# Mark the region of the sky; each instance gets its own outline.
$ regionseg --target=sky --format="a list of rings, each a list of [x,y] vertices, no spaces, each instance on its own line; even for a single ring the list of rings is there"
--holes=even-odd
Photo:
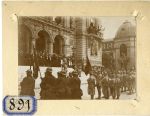
[[[103,33],[104,35],[104,39],[110,39],[114,38],[116,33],[118,29],[125,20],[126,22],[126,20],[130,22],[134,25],[136,25],[135,18],[133,17],[100,17],[102,27],[106,28],[105,29]]]

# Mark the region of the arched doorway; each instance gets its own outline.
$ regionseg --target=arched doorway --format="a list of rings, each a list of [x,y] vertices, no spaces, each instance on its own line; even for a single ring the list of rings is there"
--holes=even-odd
[[[36,41],[36,47],[35,45],[37,52],[43,52],[41,53],[46,52],[47,52],[48,48],[47,44],[49,39],[49,34],[44,30],[42,30],[38,32],[38,37]]]
[[[60,35],[56,35],[56,36],[54,40],[53,49],[53,53],[57,54],[58,55],[63,55],[64,53],[64,40],[62,36]]]
[[[125,44],[121,44],[120,47],[120,56],[122,57],[123,56],[127,56],[127,46]]]
[[[18,52],[18,64],[21,65],[28,65],[29,63],[27,59],[28,59],[31,53],[32,49],[32,33],[30,29],[25,25],[20,25],[19,28],[19,32],[18,45],[18,49],[19,47]]]
[[[110,69],[111,70],[115,68],[114,63],[113,53],[112,52],[106,53],[104,52],[102,55],[102,64],[106,69]]]

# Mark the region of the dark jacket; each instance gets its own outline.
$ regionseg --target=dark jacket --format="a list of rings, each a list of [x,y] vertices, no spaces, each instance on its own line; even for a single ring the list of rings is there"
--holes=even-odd
[[[41,88],[41,92],[40,93],[41,99],[56,99],[56,78],[52,75],[48,75],[50,76],[47,76],[43,79],[42,80],[41,85],[40,83]]]
[[[25,77],[21,83],[20,82],[21,88],[21,90],[20,95],[24,95],[35,96],[34,90],[35,86],[35,79],[34,81],[33,77]]]

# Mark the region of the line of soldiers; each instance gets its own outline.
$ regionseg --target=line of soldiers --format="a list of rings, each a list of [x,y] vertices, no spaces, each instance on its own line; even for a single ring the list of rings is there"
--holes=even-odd
[[[124,71],[119,70],[118,72],[113,72],[101,71],[101,69],[99,68],[95,69],[97,70],[94,69],[91,71],[90,76],[87,81],[88,83],[88,93],[91,97],[91,99],[94,99],[95,91],[95,87],[97,88],[98,94],[98,98],[96,99],[101,99],[101,93],[103,93],[105,99],[109,99],[111,95],[113,99],[119,99],[120,97],[121,92],[130,92],[127,94],[131,94],[135,92],[135,70],[127,71],[127,72],[123,70]]]
[[[74,71],[69,73],[69,76],[66,76],[66,72],[62,70],[63,71],[58,72],[58,78],[54,77],[52,74],[52,68],[47,68],[45,73],[45,77],[40,79],[42,79],[42,81],[40,85],[41,89],[40,93],[41,99],[45,100],[52,99],[81,99],[81,97],[83,94],[81,89],[80,88],[81,82],[79,78],[78,77],[78,73],[75,69]],[[35,95],[34,90],[35,80],[34,83],[29,82],[32,80],[32,81],[34,80],[32,76],[32,72],[31,70],[27,70],[27,77],[25,77],[21,83],[21,95],[29,95],[33,96]],[[24,81],[27,80],[27,82]]]
[[[105,99],[109,99],[111,95],[113,99],[119,99],[121,92],[128,92],[128,94],[131,94],[135,92],[135,70],[128,71],[120,70],[117,72],[108,72],[104,70],[102,72],[101,68],[95,68],[90,72],[90,76],[87,80],[88,84],[88,93],[91,97],[91,99],[94,99],[95,92],[95,88],[97,88],[98,94],[98,98],[96,99],[101,99],[103,94]],[[79,70],[78,72],[76,67],[73,72],[69,72],[69,76],[66,75],[66,71],[62,69],[62,71],[58,72],[58,78],[54,77],[52,74],[52,68],[47,68],[45,73],[45,77],[40,79],[42,79],[42,81],[40,85],[41,89],[40,93],[41,99],[81,99],[81,97],[83,94],[82,90],[80,89],[81,83],[81,81],[78,76],[79,76]],[[21,86],[21,90],[20,95],[26,95],[35,96],[34,90],[35,88],[35,81],[32,75],[32,70],[28,70],[26,71],[27,75],[20,84]]]

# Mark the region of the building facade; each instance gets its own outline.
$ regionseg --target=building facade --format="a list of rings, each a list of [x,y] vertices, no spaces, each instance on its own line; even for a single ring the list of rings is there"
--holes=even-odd
[[[109,39],[104,41],[103,42],[103,65],[106,67],[108,67],[108,65],[113,66],[113,68],[118,69],[129,69],[133,67],[136,67],[136,30],[135,25],[134,25],[130,22],[129,21],[125,21],[119,28],[114,38],[110,40]],[[109,64],[106,64],[108,63],[109,60]],[[106,63],[104,62],[108,62]]]
[[[71,56],[75,59],[75,63],[79,65],[86,62],[86,58],[88,57],[89,58],[92,65],[96,65],[101,66],[102,64],[102,35],[100,25],[100,19],[95,17],[64,17],[30,17],[22,16],[24,17],[19,17],[18,26],[18,61],[19,65],[24,65],[24,64],[28,65],[28,60],[29,56],[33,54],[33,53],[35,49],[37,53],[46,54],[51,56],[54,54],[59,56],[63,56],[67,57]]]

